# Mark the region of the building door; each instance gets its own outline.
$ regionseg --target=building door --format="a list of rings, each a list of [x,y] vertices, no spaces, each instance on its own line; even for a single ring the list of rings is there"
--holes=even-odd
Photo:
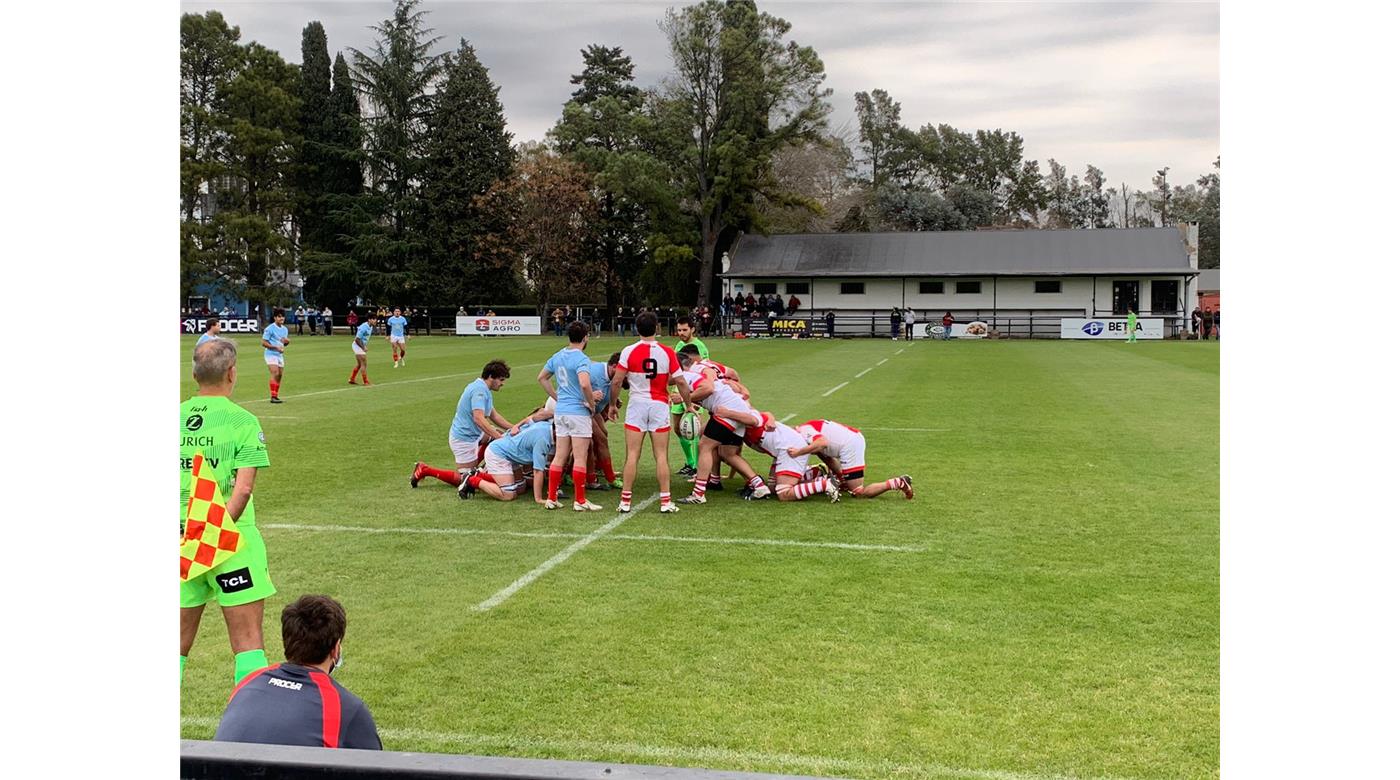
[[[1152,280],[1151,285],[1151,309],[1152,313],[1173,314],[1179,313],[1178,280]]]
[[[1113,285],[1113,313],[1123,315],[1127,314],[1130,308],[1134,311],[1140,311],[1139,304],[1139,282],[1135,280],[1114,280]]]

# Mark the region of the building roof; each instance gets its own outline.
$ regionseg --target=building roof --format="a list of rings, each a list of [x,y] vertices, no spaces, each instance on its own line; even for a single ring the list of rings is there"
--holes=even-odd
[[[1182,233],[1177,227],[1124,229],[1004,230],[927,232],[742,235],[730,254],[730,266],[725,277],[933,276],[1144,274],[1193,274]]]
[[[1197,289],[1200,291],[1207,291],[1220,292],[1220,273],[1219,269],[1204,269],[1200,271]]]

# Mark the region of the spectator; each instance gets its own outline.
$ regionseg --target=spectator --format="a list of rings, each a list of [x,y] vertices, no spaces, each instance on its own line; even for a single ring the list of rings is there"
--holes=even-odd
[[[1220,310],[1218,307],[1212,314],[1212,324],[1214,328],[1216,341],[1220,341]]]
[[[293,313],[293,319],[297,327],[297,335],[304,335],[304,327],[307,314],[305,307],[299,304]]]
[[[746,307],[749,311],[753,311],[757,307],[757,302],[752,292],[749,292],[744,302]]]
[[[460,305],[459,304],[459,308],[456,313],[456,316],[460,317],[464,317],[469,316],[464,306]]]
[[[476,316],[486,316],[486,311],[485,307],[479,306],[476,311]]]
[[[226,318],[231,316],[235,313],[232,307],[227,304],[223,308],[220,313],[221,316]]]
[[[915,316],[912,308],[906,308],[904,312],[905,336],[906,340],[913,340],[913,335],[915,320]]]
[[[346,320],[348,325],[352,330],[355,329],[359,322],[359,318],[357,313],[353,308],[348,314]]]
[[[562,336],[565,313],[560,307],[556,306],[553,310],[551,314],[553,330],[556,337]]]
[[[1212,312],[1207,306],[1201,310],[1201,332],[1199,337],[1202,341],[1209,340],[1212,324]]]
[[[951,337],[951,329],[955,321],[953,316],[950,311],[945,311],[942,320],[943,329],[942,340],[949,340]]]
[[[721,313],[722,317],[727,318],[732,315],[734,307],[734,298],[732,293],[726,292],[726,294],[722,300],[721,305]]]
[[[787,314],[795,314],[797,310],[801,307],[801,301],[793,294],[789,299],[787,305]]]
[[[1199,330],[1201,314],[1200,306],[1198,306],[1192,311],[1190,319],[1190,329],[1192,334],[1199,339]]]
[[[709,337],[711,333],[711,329],[713,321],[713,315],[711,309],[707,303],[701,307],[701,323],[702,333],[705,338]]]
[[[891,330],[891,339],[897,341],[899,337],[900,326],[903,319],[903,316],[898,307],[892,307],[889,317]]]
[[[324,331],[327,336],[332,335],[333,325],[333,314],[331,308],[327,305],[322,312],[322,316],[324,327]]]
[[[260,669],[237,683],[213,740],[217,741],[372,750],[382,750],[382,744],[371,714],[362,700],[334,680],[330,674],[343,663],[342,641],[346,630],[346,616],[342,605],[327,596],[303,595],[282,611],[282,635],[287,662]]]
[[[828,311],[825,316],[826,329],[828,338],[835,338],[835,317],[834,312]]]

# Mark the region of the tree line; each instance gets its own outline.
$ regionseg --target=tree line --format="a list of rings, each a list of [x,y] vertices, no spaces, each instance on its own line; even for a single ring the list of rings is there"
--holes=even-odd
[[[618,47],[587,46],[570,97],[545,142],[514,144],[488,70],[464,38],[446,52],[416,0],[397,0],[391,17],[376,25],[373,45],[331,54],[323,26],[314,20],[303,28],[300,66],[255,42],[245,43],[217,10],[181,18],[181,292],[215,288],[263,307],[292,303],[289,274],[301,273],[306,301],[340,304],[358,298],[436,306],[529,303],[541,311],[552,301],[604,301],[609,311],[625,304],[711,300],[721,256],[741,232],[952,230],[1001,226],[1110,228],[1201,222],[1201,266],[1218,266],[1219,167],[1185,187],[1171,185],[1163,168],[1149,193],[1105,186],[1103,171],[1089,165],[1082,180],[1056,161],[1023,160],[1021,136],[1000,129],[964,132],[945,124],[912,130],[900,124],[900,105],[881,89],[856,94],[858,135],[848,140],[831,134],[824,66],[816,52],[791,40],[787,21],[759,10],[753,0],[707,0],[667,12],[659,24],[671,56],[672,71],[658,85],[637,85],[632,60]]]

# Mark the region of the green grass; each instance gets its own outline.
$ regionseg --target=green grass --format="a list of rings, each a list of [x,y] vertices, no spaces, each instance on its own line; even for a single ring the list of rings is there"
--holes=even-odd
[[[506,417],[518,419],[543,396],[533,378],[558,340],[429,337],[411,340],[407,366],[392,370],[385,341],[372,344],[372,388],[348,388],[349,338],[293,338],[280,407],[266,404],[266,374],[255,337],[239,337],[241,377],[234,397],[262,419],[273,464],[259,475],[255,499],[279,593],[268,602],[268,652],[280,661],[277,612],[301,592],[329,592],[345,604],[351,616],[341,680],[369,703],[389,749],[637,762],[863,777],[1213,777],[1219,774],[1218,345],[1189,343],[710,341],[716,358],[739,369],[760,407],[796,421],[823,415],[867,430],[869,477],[912,473],[919,497],[908,503],[896,491],[872,501],[741,502],[728,491],[673,516],[643,511],[487,613],[471,608],[571,544],[570,537],[374,534],[269,528],[276,523],[588,534],[613,516],[616,492],[595,497],[608,511],[583,515],[479,498],[466,503],[435,480],[411,491],[406,480],[415,459],[448,466],[447,429],[461,389],[489,358],[504,357],[516,372],[496,400]],[[208,739],[228,695],[233,665],[221,619],[208,611],[182,685],[183,736]],[[909,547],[916,552],[631,539],[619,535],[751,538]],[[653,471],[644,457],[637,499],[656,492]],[[626,342],[605,337],[589,348],[600,359]],[[620,428],[612,444],[621,464]]]

